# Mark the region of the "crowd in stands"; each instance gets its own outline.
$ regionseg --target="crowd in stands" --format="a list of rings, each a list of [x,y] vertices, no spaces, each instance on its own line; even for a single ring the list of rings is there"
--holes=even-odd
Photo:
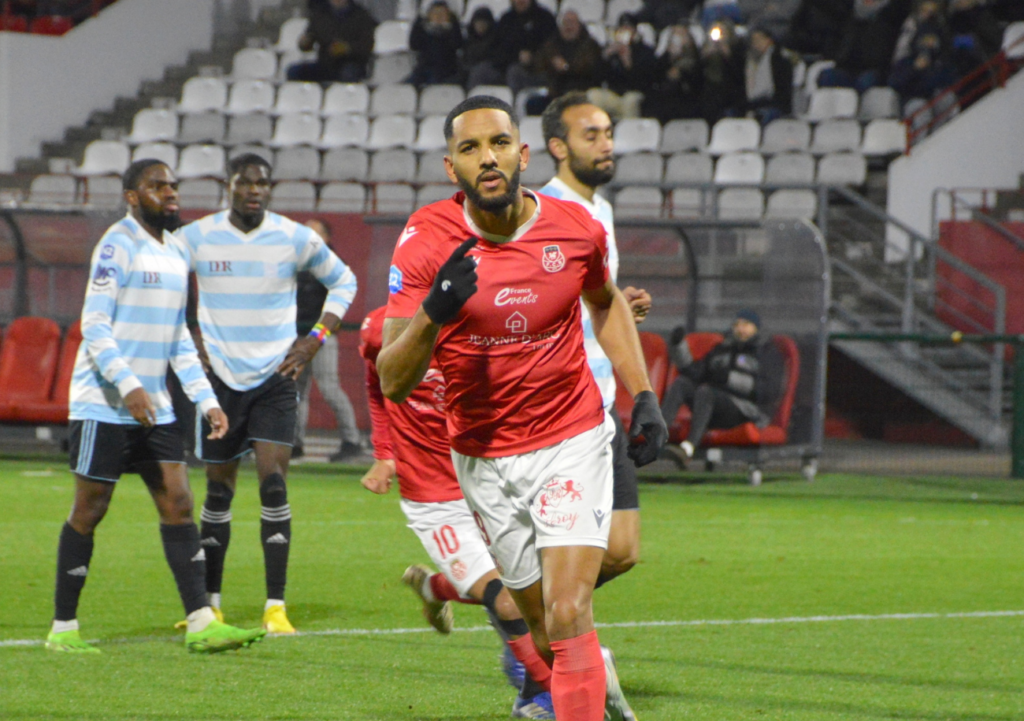
[[[114,2],[116,0],[0,0],[0,30],[31,32],[43,34],[61,34]]]
[[[505,84],[515,92],[530,88],[547,88],[526,103],[528,114],[539,114],[551,99],[571,90],[583,90],[617,117],[656,117],[663,123],[676,118],[703,118],[711,124],[724,117],[752,116],[765,123],[794,113],[793,78],[797,64],[823,59],[835,62],[818,76],[818,87],[850,87],[862,92],[871,87],[888,85],[898,92],[902,101],[930,98],[999,51],[1006,23],[1024,19],[1024,3],[1019,0],[647,0],[634,12],[622,12],[613,28],[586,24],[568,2],[557,16],[537,0],[510,0],[510,7],[497,18],[487,6],[475,7],[464,26],[447,0],[426,1],[411,28],[408,45],[418,56],[408,82],[418,86],[457,83],[469,89],[482,84]],[[356,0],[310,0],[310,30],[299,40],[302,50],[317,49],[317,60],[290,67],[289,80],[350,81],[366,79],[373,50],[374,17]]]

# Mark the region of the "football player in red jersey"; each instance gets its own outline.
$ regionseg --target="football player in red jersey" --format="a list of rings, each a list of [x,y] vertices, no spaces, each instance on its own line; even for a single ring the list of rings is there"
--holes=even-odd
[[[446,171],[463,192],[413,213],[396,247],[389,277],[390,296],[377,365],[384,396],[400,403],[421,383],[434,356],[447,382],[446,408],[453,463],[463,491],[502,578],[524,616],[532,635],[515,641],[533,678],[550,685],[556,716],[562,721],[604,721],[606,669],[594,627],[591,599],[606,547],[612,502],[611,439],[614,431],[584,354],[579,297],[588,305],[597,339],[634,399],[630,454],[640,466],[655,459],[668,434],[651,387],[629,303],[607,276],[605,230],[579,204],[541,197],[520,187],[518,177],[529,161],[529,149],[521,145],[514,109],[494,97],[474,96],[455,107],[446,119]]]

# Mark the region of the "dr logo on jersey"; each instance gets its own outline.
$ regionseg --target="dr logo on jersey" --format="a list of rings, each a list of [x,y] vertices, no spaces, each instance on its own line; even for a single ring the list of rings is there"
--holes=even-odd
[[[543,248],[542,264],[545,270],[551,273],[558,272],[565,266],[566,260],[558,245],[550,245]]]
[[[391,265],[389,273],[389,291],[393,294],[400,292],[403,288],[403,275],[401,270],[396,265]]]

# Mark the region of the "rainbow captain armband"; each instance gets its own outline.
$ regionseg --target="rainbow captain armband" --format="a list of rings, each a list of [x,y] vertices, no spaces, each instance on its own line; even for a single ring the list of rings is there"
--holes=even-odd
[[[331,334],[331,331],[325,327],[322,323],[318,323],[313,326],[313,328],[309,331],[308,336],[316,338],[319,342],[322,345]]]

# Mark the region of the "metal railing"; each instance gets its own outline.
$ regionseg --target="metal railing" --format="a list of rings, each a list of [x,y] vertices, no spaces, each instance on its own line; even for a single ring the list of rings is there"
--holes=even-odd
[[[1001,189],[985,188],[937,188],[932,192],[931,209],[931,233],[933,241],[937,243],[939,238],[942,211],[939,206],[942,199],[948,199],[949,220],[958,221],[958,210],[968,211],[969,220],[979,222],[1003,237],[1019,250],[1024,252],[1024,238],[1014,233],[1002,223],[991,217],[989,213],[992,207],[989,202],[990,196],[999,193]],[[968,197],[978,198],[973,204]]]

